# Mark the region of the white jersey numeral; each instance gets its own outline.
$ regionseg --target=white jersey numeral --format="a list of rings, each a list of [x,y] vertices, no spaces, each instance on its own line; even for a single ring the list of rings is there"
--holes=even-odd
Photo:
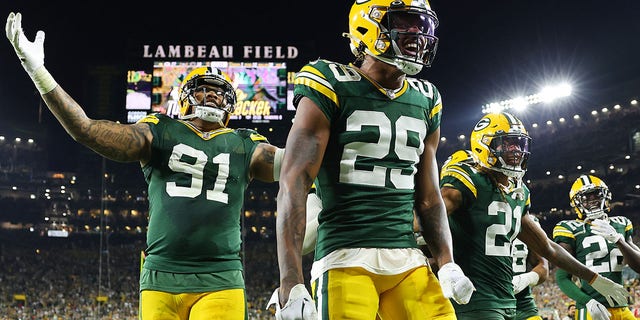
[[[499,201],[493,201],[488,207],[488,215],[493,216],[504,216],[504,224],[493,224],[487,228],[485,235],[485,254],[489,256],[511,256],[511,244],[519,233],[522,215],[522,208],[518,205],[512,210],[508,203]],[[507,236],[513,229],[514,231],[509,239],[510,240],[498,245],[497,236]]]
[[[202,151],[184,144],[179,144],[174,147],[168,162],[169,168],[175,172],[180,172],[191,176],[191,182],[189,186],[179,186],[174,182],[167,182],[166,187],[167,194],[173,197],[183,197],[194,198],[201,194],[203,190],[204,172],[205,165],[209,161],[207,155]],[[229,174],[229,170],[230,154],[220,154],[210,160],[215,164],[217,164],[218,170],[213,190],[206,190],[206,199],[228,204],[228,195],[224,191]],[[195,158],[195,163],[188,163],[181,160],[184,155]]]
[[[377,142],[352,142],[345,144],[340,165],[340,182],[354,184],[384,187],[387,174],[389,172],[391,183],[398,189],[414,189],[414,176],[417,171],[416,165],[419,161],[420,156],[424,150],[424,139],[426,135],[426,124],[419,119],[403,116],[392,124],[390,120],[384,112],[356,110],[347,120],[346,132],[360,132],[365,127],[376,127],[379,133]],[[395,131],[395,140],[393,144],[393,150],[399,159],[411,162],[412,173],[402,173],[400,169],[389,168],[381,165],[373,165],[371,170],[356,169],[356,161],[364,158],[375,159],[383,159],[392,152],[392,138]],[[408,145],[408,138],[410,133],[417,134],[420,143],[417,147]]]

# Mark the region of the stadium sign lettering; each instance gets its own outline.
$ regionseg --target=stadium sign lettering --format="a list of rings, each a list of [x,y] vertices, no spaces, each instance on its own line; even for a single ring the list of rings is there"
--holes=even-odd
[[[269,102],[265,101],[242,101],[237,104],[233,115],[240,116],[267,116],[271,114],[271,106]]]
[[[257,46],[247,45],[237,48],[231,45],[216,46],[200,45],[156,45],[155,47],[151,45],[143,45],[143,58],[186,58],[209,59],[233,59],[237,58],[248,59],[294,59],[298,57],[299,52],[297,46]],[[236,56],[235,53],[241,53],[241,56]]]

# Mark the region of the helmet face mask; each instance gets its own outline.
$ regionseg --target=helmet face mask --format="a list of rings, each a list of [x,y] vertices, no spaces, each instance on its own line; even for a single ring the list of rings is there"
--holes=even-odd
[[[597,219],[606,219],[610,210],[610,203],[612,196],[606,184],[600,179],[591,175],[581,175],[574,183],[569,194],[571,208],[573,207],[580,220],[591,221]]]
[[[398,0],[394,1],[386,0],[373,0],[364,2],[356,1],[351,9],[349,27],[350,47],[356,56],[366,53],[384,62],[394,65],[407,74],[414,75],[421,71],[424,66],[430,66],[435,56],[438,39],[435,35],[435,30],[438,25],[438,20],[435,12],[431,10],[429,4],[424,0]]]
[[[179,97],[180,113],[179,118],[184,120],[188,119],[199,118],[203,120],[220,124],[222,126],[226,126],[231,113],[235,110],[236,98],[235,90],[225,74],[217,68],[209,67],[200,67],[191,71],[184,79],[179,90]]]
[[[497,160],[496,166],[506,169],[510,171],[526,170],[529,151],[529,146],[530,138],[519,134],[499,134],[494,136],[489,145],[490,150]]]
[[[531,143],[531,139],[521,121],[514,116],[505,112],[485,115],[476,125],[471,134],[471,150],[481,166],[493,171],[499,172],[509,177],[520,179],[526,174],[528,159],[530,155],[529,149]]]

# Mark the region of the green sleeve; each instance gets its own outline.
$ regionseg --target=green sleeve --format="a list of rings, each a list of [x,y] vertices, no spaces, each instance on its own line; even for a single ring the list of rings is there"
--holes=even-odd
[[[562,269],[558,268],[555,274],[557,284],[562,291],[570,298],[574,300],[579,304],[584,305],[593,298],[586,294],[572,281],[572,275],[566,271]]]

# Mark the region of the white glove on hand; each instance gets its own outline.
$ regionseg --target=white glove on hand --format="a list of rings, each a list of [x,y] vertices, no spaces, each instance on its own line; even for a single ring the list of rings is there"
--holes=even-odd
[[[524,273],[513,277],[512,282],[514,289],[514,294],[517,294],[522,291],[529,286],[534,286],[538,284],[539,279],[539,275],[533,271],[529,271],[531,272]]]
[[[15,13],[11,12],[8,17],[5,29],[7,37],[11,43],[18,57],[21,61],[22,65],[34,83],[39,92],[43,94],[51,92],[58,84],[44,67],[44,45],[45,33],[42,31],[38,31],[34,41],[30,42],[24,34],[21,25],[22,18],[20,13]]]
[[[622,234],[618,233],[609,223],[610,222],[600,219],[596,219],[591,222],[591,229],[594,234],[599,235],[605,238],[608,242],[616,243],[622,238]]]
[[[614,306],[613,300],[615,300],[618,305],[625,305],[628,303],[628,299],[630,295],[628,291],[621,285],[614,282],[598,274],[595,280],[590,285],[597,291],[607,299],[609,306]]]
[[[280,308],[279,297],[279,288],[276,288],[267,305],[267,309],[274,303],[276,306],[276,311],[275,316],[276,320],[317,320],[317,313],[314,302],[303,284],[297,284],[291,289],[288,300],[284,307]]]
[[[590,301],[586,303],[586,307],[591,316],[591,320],[609,320],[611,315],[610,313],[605,306],[600,303],[594,299],[591,299]]]
[[[34,42],[29,42],[22,30],[21,23],[22,18],[20,13],[14,14],[12,11],[7,18],[6,29],[6,35],[13,46],[18,57],[21,61],[24,68],[29,75],[33,74],[36,69],[44,65],[44,49],[43,45],[45,37],[45,34],[42,30],[37,32]]]
[[[459,304],[467,304],[471,297],[472,293],[476,290],[473,284],[468,277],[465,276],[461,268],[456,264],[451,262],[442,266],[438,271],[438,277],[443,293],[446,298],[451,298]]]

